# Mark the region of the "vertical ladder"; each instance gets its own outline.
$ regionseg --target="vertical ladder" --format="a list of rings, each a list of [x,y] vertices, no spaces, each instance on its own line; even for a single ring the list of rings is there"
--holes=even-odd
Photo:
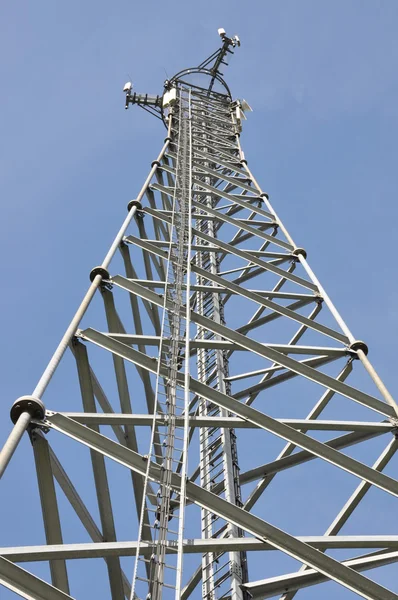
[[[176,173],[171,222],[169,226],[169,246],[166,275],[158,369],[156,380],[155,405],[147,472],[144,483],[144,497],[131,595],[131,599],[161,600],[162,598],[179,600],[181,591],[186,476],[189,423],[189,361],[183,357],[189,357],[190,350],[189,345],[191,224],[191,143],[190,94],[189,90],[180,89],[177,105],[170,115],[176,122],[177,132],[175,144],[177,148]],[[149,482],[149,467],[151,460],[161,464],[161,481],[154,483]],[[146,538],[145,530],[146,525],[152,529],[153,545],[149,556],[142,553]],[[181,483],[179,489],[172,487],[172,475],[177,472],[181,474]],[[156,414],[167,418],[165,425],[155,427]],[[145,522],[145,512],[148,516],[149,526]],[[155,429],[159,432],[156,441],[154,435]],[[182,419],[183,425],[176,423]]]
[[[242,507],[239,479],[236,438],[233,430],[217,427],[200,429],[200,475],[202,487],[222,495],[229,501]],[[243,600],[244,594],[240,586],[247,578],[247,567],[246,554],[242,552],[230,552],[226,554],[205,553],[202,560],[202,596],[204,600],[214,600],[218,598],[230,598],[234,600]],[[193,137],[196,147],[206,154],[213,141],[211,119],[227,123],[225,134],[231,134],[233,126],[228,106],[221,102],[198,97],[193,102],[195,109],[193,119]],[[197,366],[199,380],[225,394],[230,394],[230,390],[227,352],[221,349],[201,348],[198,352]],[[209,287],[209,291],[198,292],[196,296],[196,309],[198,313],[218,323],[224,324],[223,302],[220,293],[211,291],[212,282],[201,275],[197,275],[196,284]],[[233,525],[224,521],[206,509],[202,509],[202,538],[222,537],[235,537],[242,536],[243,532]],[[220,272],[219,255],[214,251],[201,250],[195,254],[195,265],[216,275]],[[202,398],[199,405],[199,415],[204,416],[232,416],[227,411]],[[195,228],[216,240],[218,225],[216,220],[197,218]],[[210,208],[215,208],[218,200],[210,193],[203,196],[198,194],[197,200]],[[197,339],[217,340],[221,337],[198,326]],[[218,182],[216,177],[196,173],[208,185],[215,186]],[[215,170],[214,158],[209,153],[209,160],[202,165]],[[210,244],[198,238],[197,242],[205,246]],[[195,122],[199,125],[196,133]],[[206,215],[206,210],[198,211]],[[203,147],[199,146],[202,139]],[[193,193],[195,199],[195,185]]]

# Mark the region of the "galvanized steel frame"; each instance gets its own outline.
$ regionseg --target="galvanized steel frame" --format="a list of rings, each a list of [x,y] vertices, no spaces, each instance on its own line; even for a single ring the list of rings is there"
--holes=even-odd
[[[398,595],[367,578],[360,572],[398,561],[398,536],[343,536],[340,531],[372,486],[398,497],[398,481],[382,472],[398,449],[396,438],[398,407],[368,359],[366,345],[353,336],[306,260],[306,252],[295,244],[251,172],[240,146],[242,104],[226,95],[192,86],[193,110],[189,117],[192,130],[191,194],[192,226],[190,235],[192,256],[184,286],[190,300],[177,316],[188,325],[181,356],[186,364],[207,356],[219,357],[211,383],[181,372],[176,379],[191,400],[189,412],[175,420],[176,426],[189,428],[189,441],[197,428],[202,432],[220,430],[224,464],[228,470],[231,452],[227,445],[231,430],[260,429],[288,442],[277,457],[240,473],[238,487],[256,481],[256,487],[241,501],[231,496],[220,479],[206,489],[194,483],[201,469],[195,465],[190,478],[183,476],[189,466],[184,452],[181,468],[170,476],[173,489],[186,494],[187,504],[198,505],[205,514],[217,515],[225,524],[214,537],[179,540],[178,563],[182,569],[184,553],[196,553],[206,558],[205,566],[227,555],[229,568],[220,586],[229,584],[230,599],[279,597],[291,600],[297,591],[331,579],[369,600],[398,600]],[[166,366],[149,351],[162,345],[160,313],[167,306],[166,262],[171,242],[172,204],[178,173],[178,113],[170,106],[165,117],[169,131],[162,149],[100,267],[93,270],[89,289],[31,396],[31,406],[40,401],[68,347],[75,356],[83,406],[82,413],[51,411],[52,399],[43,418],[36,417],[26,400],[0,456],[0,475],[4,472],[25,430],[30,434],[35,458],[47,545],[0,549],[0,583],[27,599],[71,598],[66,560],[102,557],[106,563],[112,600],[131,597],[131,577],[121,568],[121,556],[152,556],[154,544],[150,536],[128,542],[118,542],[105,459],[113,460],[129,469],[137,514],[143,514],[145,478],[155,483],[160,481],[162,465],[139,452],[137,427],[152,427],[155,441],[159,427],[167,425],[168,415],[155,410],[154,373],[166,378]],[[294,536],[250,513],[276,476],[319,457],[361,480],[323,536]],[[97,524],[49,443],[48,431],[61,433],[90,450],[101,524]],[[274,418],[262,411],[257,399],[268,390],[296,378],[321,387],[323,392],[306,418]],[[246,551],[280,551],[304,564],[299,571],[263,580],[246,581],[239,562]],[[63,544],[62,521],[53,481],[57,482],[93,542],[77,544]],[[120,411],[102,389],[89,357],[92,344],[112,354]],[[375,420],[319,419],[336,394],[371,410]],[[383,434],[388,436],[385,449],[371,467],[343,453],[343,449]],[[208,294],[223,312],[237,299],[245,303],[245,321],[237,327],[220,318],[209,318],[198,308]],[[78,328],[97,290],[101,290],[108,332]],[[148,413],[133,413],[126,369],[132,363],[142,384]],[[13,563],[49,560],[51,568],[51,585]],[[358,367],[363,367],[378,390],[379,397],[345,382]],[[376,552],[340,562],[324,553],[334,548],[380,549]],[[233,360],[237,352],[256,357],[264,366],[254,371],[240,371]],[[123,323],[115,304],[116,289],[127,296],[131,309],[132,323]],[[267,324],[276,322],[293,328],[291,339],[267,339]],[[179,597],[188,599],[203,576],[200,565],[185,577],[186,583]],[[207,600],[228,596],[213,585],[204,586],[202,597]],[[120,250],[126,275],[110,272],[112,258]],[[343,435],[322,442],[310,436],[315,430],[339,432]],[[340,372],[333,376],[321,368],[339,360]],[[200,414],[200,401],[214,408],[216,414]],[[317,343],[298,344],[304,335],[318,336]],[[142,251],[144,277],[138,277],[138,251]],[[115,440],[101,434],[101,426],[111,426]],[[191,323],[207,335],[191,338]],[[199,257],[208,256],[212,268],[202,268]],[[242,380],[256,380],[248,387],[233,390]],[[244,285],[255,277],[258,283],[255,289]],[[201,224],[210,223],[212,236],[205,232]],[[178,75],[169,86],[182,86]],[[165,554],[175,552],[175,547],[168,543]],[[218,78],[206,64],[214,84]],[[241,530],[255,537],[238,537]],[[235,266],[220,269],[229,262]],[[235,365],[231,375],[228,364]]]

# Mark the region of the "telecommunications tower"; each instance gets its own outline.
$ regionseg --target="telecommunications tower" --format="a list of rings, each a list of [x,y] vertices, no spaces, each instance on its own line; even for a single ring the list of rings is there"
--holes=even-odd
[[[197,67],[183,70],[165,82],[162,95],[135,93],[131,83],[125,84],[126,109],[135,104],[162,119],[167,131],[162,148],[136,198],[128,203],[128,213],[101,265],[91,269],[89,289],[33,393],[15,400],[10,413],[14,427],[0,454],[1,475],[26,431],[33,447],[31,474],[40,500],[41,516],[26,502],[25,511],[39,533],[34,544],[18,532],[23,545],[0,547],[0,581],[5,600],[17,595],[34,600],[189,600],[292,599],[298,591],[300,598],[398,600],[398,588],[385,566],[398,561],[398,534],[392,506],[398,495],[398,482],[394,477],[398,407],[369,361],[367,345],[354,337],[309,265],[305,249],[295,243],[249,168],[241,147],[240,134],[248,103],[233,99],[221,71],[241,41],[220,29],[221,47]],[[12,462],[1,485],[8,485]],[[262,142],[255,150],[261,156]],[[372,580],[367,572],[376,569]]]

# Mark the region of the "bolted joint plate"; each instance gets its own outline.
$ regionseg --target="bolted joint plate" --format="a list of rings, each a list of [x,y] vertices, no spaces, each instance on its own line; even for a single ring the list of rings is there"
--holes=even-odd
[[[139,201],[135,200],[130,200],[127,206],[128,212],[135,206],[137,207],[137,211],[141,211],[142,209],[142,205]]]
[[[292,252],[293,255],[298,258],[299,256],[303,256],[303,258],[307,259],[307,253],[305,249],[298,247],[296,247]]]
[[[367,356],[369,351],[368,347],[366,343],[360,340],[356,340],[350,344],[349,349],[355,352],[358,350],[362,350],[364,352],[365,356]]]
[[[108,280],[110,279],[110,275],[107,269],[104,268],[100,266],[97,266],[92,269],[90,273],[90,281],[93,282],[96,276],[99,275],[103,278],[102,279]]]
[[[22,396],[14,402],[10,411],[10,417],[14,425],[18,420],[22,413],[27,412],[31,415],[31,417],[39,420],[43,420],[45,416],[45,406],[41,400],[32,396]]]

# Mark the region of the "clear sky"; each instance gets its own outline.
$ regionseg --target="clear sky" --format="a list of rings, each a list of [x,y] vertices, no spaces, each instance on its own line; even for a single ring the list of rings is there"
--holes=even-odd
[[[92,1],[2,1],[0,8],[0,132],[0,182],[1,196],[0,242],[3,290],[0,300],[2,342],[0,348],[1,371],[0,442],[4,440],[11,426],[8,415],[11,404],[18,396],[31,393],[87,288],[90,268],[101,262],[125,214],[127,202],[137,194],[165,138],[162,124],[139,109],[124,110],[123,84],[132,79],[137,92],[161,93],[164,79],[184,67],[195,66],[220,45],[216,28],[223,26],[230,35],[237,33],[242,42],[225,74],[234,97],[245,98],[254,110],[244,127],[242,143],[251,168],[296,241],[307,250],[310,263],[357,337],[368,342],[371,358],[392,393],[397,390],[398,289],[396,247],[398,170],[397,165],[398,114],[398,3],[394,0],[283,0],[174,2]],[[16,485],[23,489],[22,476],[7,474],[1,485],[14,490],[0,495],[2,520],[10,514]],[[24,440],[8,470],[23,472],[29,441]],[[12,527],[10,523],[4,545],[13,545]],[[0,600],[13,597],[0,589]],[[398,533],[394,525],[388,533]]]

